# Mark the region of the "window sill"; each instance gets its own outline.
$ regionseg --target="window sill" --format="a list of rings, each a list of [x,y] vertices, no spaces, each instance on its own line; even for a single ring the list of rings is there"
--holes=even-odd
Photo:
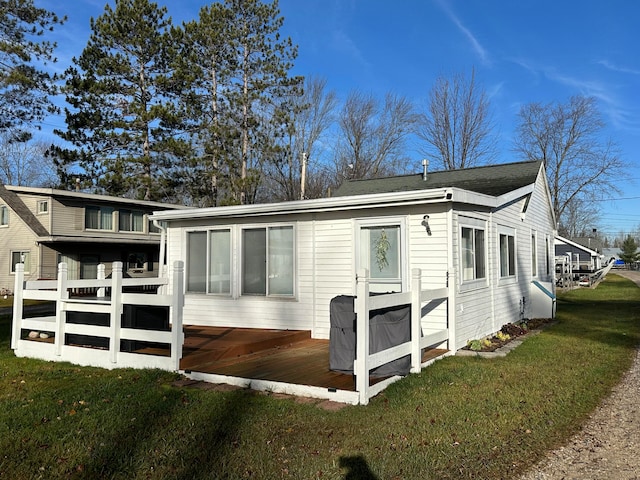
[[[464,281],[460,286],[460,292],[466,292],[484,289],[488,288],[488,284],[486,279],[478,279],[480,280]]]
[[[517,277],[515,276],[509,276],[507,277],[500,277],[498,280],[498,286],[505,285],[511,285],[517,283]]]

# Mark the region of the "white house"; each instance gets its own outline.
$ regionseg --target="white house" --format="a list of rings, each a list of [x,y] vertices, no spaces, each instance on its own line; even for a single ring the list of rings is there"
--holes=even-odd
[[[555,221],[543,164],[537,161],[487,166],[453,171],[431,172],[380,179],[345,182],[331,198],[274,203],[155,212],[151,218],[167,226],[167,262],[184,261],[185,268],[183,323],[193,325],[310,331],[312,338],[327,339],[330,333],[330,300],[339,295],[356,295],[356,275],[362,269],[369,270],[371,292],[408,291],[412,269],[420,268],[424,289],[449,287],[449,302],[427,318],[448,324],[448,349],[453,350],[463,347],[467,341],[494,333],[504,324],[537,315],[552,316],[550,305],[554,289],[554,247]]]

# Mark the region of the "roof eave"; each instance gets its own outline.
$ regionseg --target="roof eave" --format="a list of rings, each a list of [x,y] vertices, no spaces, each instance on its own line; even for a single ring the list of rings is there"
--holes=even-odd
[[[156,211],[151,215],[149,219],[161,221],[200,219],[283,215],[295,213],[314,213],[319,212],[355,210],[367,208],[379,208],[403,205],[412,205],[429,203],[454,202],[495,208],[508,202],[521,197],[533,191],[535,185],[531,184],[498,197],[453,187],[433,189],[346,196],[275,203],[219,207],[197,208],[186,210],[172,210]]]
[[[44,236],[36,237],[36,242],[41,244],[44,243],[76,243],[99,244],[129,244],[152,245],[156,245],[160,243],[160,234],[157,238],[153,237],[138,238],[132,237],[104,237],[56,235],[54,236]]]
[[[38,187],[28,187],[9,185],[5,185],[6,189],[15,193],[46,196],[56,198],[72,198],[86,200],[100,201],[114,203],[152,207],[174,209],[186,209],[190,208],[182,205],[172,204],[153,201],[139,200],[122,197],[117,197],[106,195],[80,192]]]
[[[439,188],[429,190],[346,196],[307,200],[303,200],[275,203],[219,207],[195,208],[190,210],[170,211],[156,211],[149,218],[160,221],[191,219],[281,215],[295,213],[309,213],[370,208],[378,208],[399,205],[427,203],[436,203],[451,200],[454,188]]]

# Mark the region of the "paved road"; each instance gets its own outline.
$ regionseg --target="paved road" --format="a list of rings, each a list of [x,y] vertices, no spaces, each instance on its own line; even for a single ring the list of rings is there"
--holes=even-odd
[[[640,271],[634,270],[611,270],[611,273],[616,274],[617,274],[626,278],[633,281],[640,287]]]

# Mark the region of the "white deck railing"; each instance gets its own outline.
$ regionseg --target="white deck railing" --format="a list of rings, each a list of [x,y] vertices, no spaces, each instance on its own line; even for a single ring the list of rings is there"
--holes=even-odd
[[[370,297],[369,292],[370,279],[368,269],[358,271],[356,291],[355,310],[357,315],[356,326],[356,359],[354,363],[354,373],[356,377],[356,389],[359,398],[358,403],[366,405],[371,398],[383,390],[391,383],[401,378],[396,376],[381,381],[371,386],[369,380],[370,370],[407,355],[411,355],[411,373],[420,373],[422,366],[422,350],[427,347],[438,346],[449,341],[449,332],[447,323],[448,311],[442,328],[422,329],[423,310],[422,305],[429,302],[442,302],[448,300],[448,287],[422,291],[421,282],[421,269],[412,269],[411,288],[409,292],[382,295]],[[390,307],[398,306],[411,304],[411,341],[371,354],[369,338],[370,334],[370,311]]]
[[[99,265],[98,279],[71,280],[67,279],[67,265],[60,262],[57,280],[24,281],[24,265],[16,264],[13,315],[13,325],[11,346],[17,356],[37,358],[52,361],[67,361],[82,365],[110,368],[130,367],[135,368],[159,368],[172,371],[178,371],[184,339],[182,320],[183,292],[183,262],[176,262],[171,271],[174,295],[146,293],[127,293],[125,289],[133,287],[143,290],[152,286],[161,287],[168,284],[168,278],[123,278],[122,262],[114,262],[110,279],[105,278],[103,265]],[[124,305],[160,307],[168,307],[168,319],[169,330],[161,329],[156,330],[122,327]],[[24,300],[39,300],[55,302],[55,314],[51,316],[24,318]],[[170,354],[139,353],[122,351],[121,340],[169,345]],[[104,314],[109,320],[107,325],[93,325],[79,322],[67,323],[67,312],[80,312]],[[108,339],[108,349],[66,344],[67,335],[81,335]],[[30,331],[47,333],[54,341],[41,341],[27,338]],[[79,289],[98,292],[94,297],[72,297],[70,293]]]

